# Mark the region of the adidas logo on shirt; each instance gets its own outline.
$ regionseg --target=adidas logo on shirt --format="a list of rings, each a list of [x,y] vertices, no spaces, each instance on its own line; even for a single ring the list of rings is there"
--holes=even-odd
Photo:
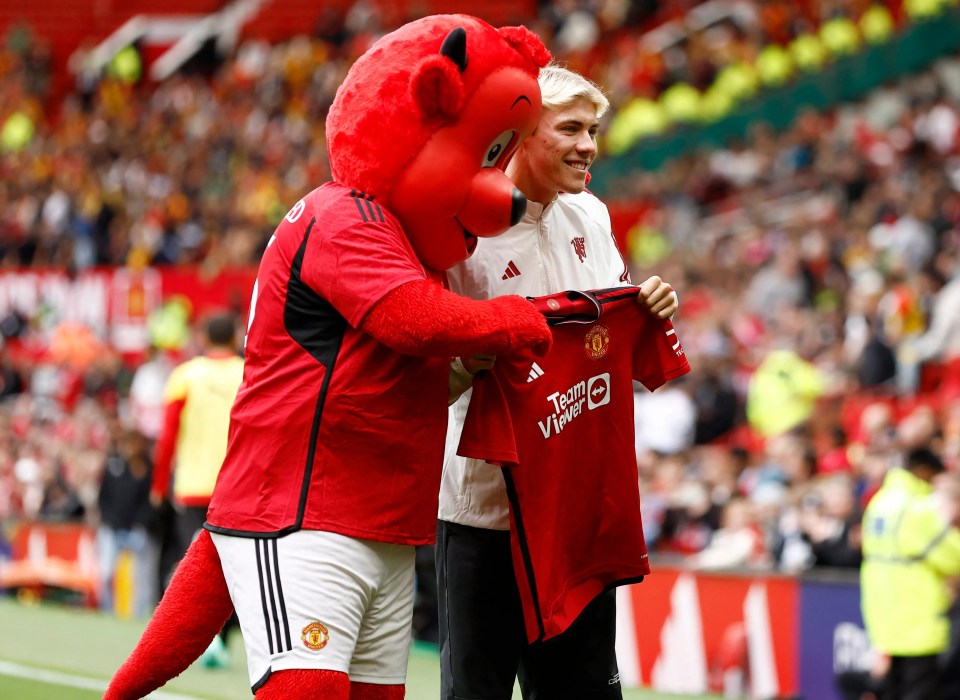
[[[520,275],[522,273],[511,259],[501,279],[506,280]]]
[[[531,367],[530,371],[528,375],[527,384],[541,377],[545,373],[543,369],[535,362],[534,362]]]

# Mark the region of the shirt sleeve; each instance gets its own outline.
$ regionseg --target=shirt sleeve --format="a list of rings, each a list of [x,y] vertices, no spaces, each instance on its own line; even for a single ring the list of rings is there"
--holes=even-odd
[[[666,382],[688,373],[691,369],[682,346],[671,321],[667,319],[661,320],[649,315],[648,322],[643,326],[641,338],[635,345],[634,354],[634,378],[641,382],[650,392],[661,386]],[[646,313],[642,308],[640,313]]]
[[[629,268],[621,251],[615,235],[612,229],[612,223],[608,208],[598,198],[594,198],[593,206],[590,212],[590,217],[601,230],[606,243],[604,250],[603,258],[606,269],[603,273],[603,279],[607,280],[606,284],[612,287],[624,284],[633,284],[630,277]]]
[[[402,231],[392,218],[382,221],[374,220],[356,224],[328,235],[316,230],[308,241],[301,269],[302,280],[335,307],[354,328],[359,327],[369,310],[389,292],[407,282],[422,280],[428,278]]]
[[[610,244],[607,251],[607,262],[609,269],[607,276],[610,285],[614,286],[626,284],[633,285],[628,266],[617,242],[616,237],[609,224],[609,219],[607,220],[606,235],[608,236]]]
[[[943,576],[952,577],[960,574],[960,532],[954,526],[947,526],[933,543],[928,559],[929,563],[940,572]]]
[[[465,419],[457,454],[464,457],[482,460],[496,466],[514,465],[519,463],[515,434],[511,416],[502,385],[503,379],[497,370],[506,360],[500,359],[494,369],[484,373],[473,382],[473,391]]]
[[[185,400],[188,392],[188,364],[181,364],[173,370],[168,378],[164,388],[163,403],[166,404]]]
[[[181,415],[185,404],[185,398],[168,401],[165,405],[163,424],[154,450],[154,466],[152,477],[151,493],[160,498],[166,498],[169,491],[173,460],[179,433]]]
[[[917,502],[914,508],[908,510],[900,529],[902,546],[905,554],[909,557],[916,558],[945,577],[960,575],[960,531],[945,521],[932,506],[928,498]]]

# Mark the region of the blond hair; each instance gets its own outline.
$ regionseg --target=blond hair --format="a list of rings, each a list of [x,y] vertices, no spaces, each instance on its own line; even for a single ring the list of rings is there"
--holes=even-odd
[[[552,62],[540,69],[538,80],[541,90],[543,107],[547,109],[558,109],[568,105],[579,99],[583,99],[594,105],[598,120],[609,109],[609,101],[599,86],[583,76],[556,63]]]

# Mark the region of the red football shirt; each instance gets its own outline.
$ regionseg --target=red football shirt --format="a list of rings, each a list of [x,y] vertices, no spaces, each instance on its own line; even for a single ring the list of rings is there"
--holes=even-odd
[[[513,559],[530,643],[563,633],[592,599],[609,587],[636,581],[650,572],[642,527],[634,437],[633,378],[652,390],[691,369],[671,323],[657,319],[637,302],[637,287],[589,292],[566,292],[533,300],[553,327],[554,345],[546,358],[523,355],[498,359],[493,369],[475,381],[458,453],[502,465],[510,503]]]
[[[299,201],[279,225],[262,258],[252,301],[245,350],[244,377],[231,413],[228,448],[207,516],[207,529],[227,534],[264,536],[304,529],[331,531],[358,538],[405,544],[425,544],[434,541],[446,416],[448,359],[402,356],[358,330],[367,312],[391,290],[407,282],[428,278],[395,218],[363,194],[329,182]]]

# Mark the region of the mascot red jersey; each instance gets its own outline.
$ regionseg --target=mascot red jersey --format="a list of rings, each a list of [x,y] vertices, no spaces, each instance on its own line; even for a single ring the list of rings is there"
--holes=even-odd
[[[467,258],[479,236],[498,235],[521,218],[526,199],[502,173],[502,166],[539,119],[541,104],[536,74],[550,57],[537,36],[522,27],[495,28],[467,15],[443,15],[413,22],[382,38],[354,64],[336,95],[326,125],[333,180],[298,201],[275,231],[264,253],[253,294],[246,340],[244,378],[232,411],[228,448],[202,534],[186,554],[140,642],[111,682],[105,700],[139,699],[184,670],[205,648],[235,607],[240,619],[252,685],[257,700],[399,700],[403,697],[412,608],[413,546],[433,542],[446,415],[449,357],[484,352],[507,354],[526,348],[545,350],[551,335],[542,317],[520,296],[475,302],[448,292],[439,283],[441,271]]]

